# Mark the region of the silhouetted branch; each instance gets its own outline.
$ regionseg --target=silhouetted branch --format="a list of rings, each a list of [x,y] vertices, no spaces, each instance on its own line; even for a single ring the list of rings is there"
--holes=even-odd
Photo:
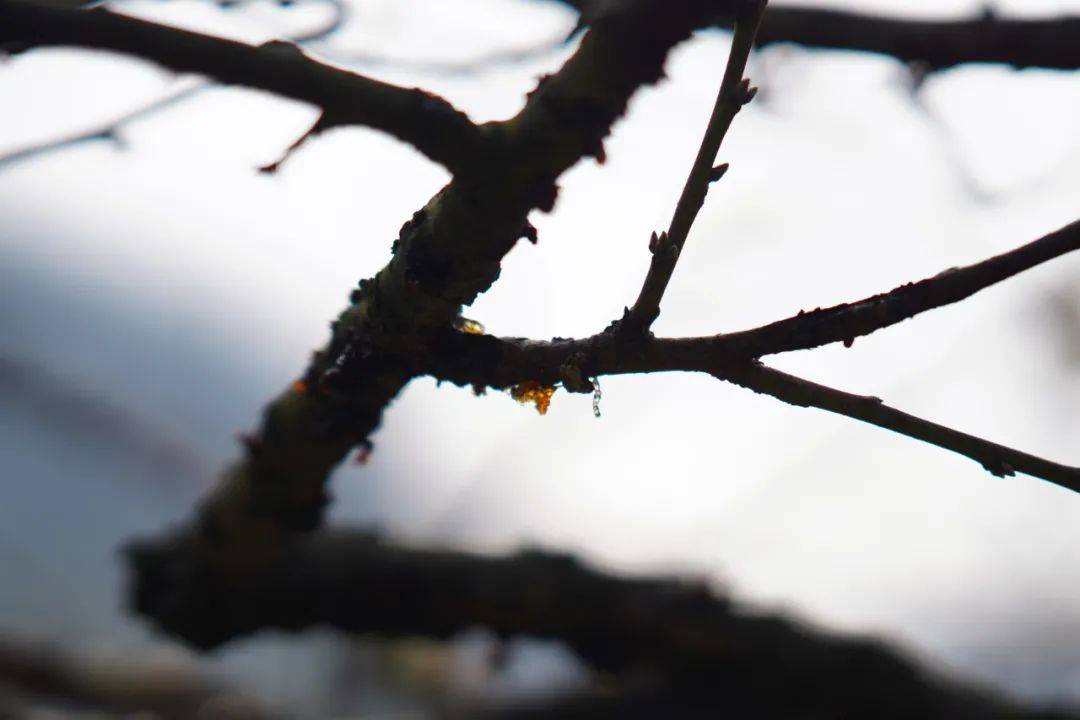
[[[838,341],[850,345],[856,337],[864,336],[927,311],[966,299],[978,292],[1032,268],[1080,248],[1080,219],[1023,246],[972,265],[948,269],[932,277],[859,301],[816,310],[758,328],[726,336],[721,342],[746,343],[754,347],[752,354],[756,356],[813,348]]]
[[[276,173],[285,162],[301,147],[310,139],[333,127],[338,125],[324,113],[320,113],[315,122],[294,141],[287,147],[279,158],[258,168],[259,172],[270,174]]]
[[[149,60],[176,71],[198,73],[225,84],[242,85],[313,104],[335,118],[341,124],[358,124],[381,130],[408,143],[454,172],[472,167],[484,134],[463,114],[441,98],[419,89],[406,89],[317,62],[291,43],[273,42],[257,46],[191,32],[121,15],[100,7],[89,9],[73,9],[25,0],[0,0],[0,47],[7,45],[21,50],[42,46],[75,46],[114,51]]]
[[[293,630],[326,626],[353,633],[388,638],[421,636],[445,639],[479,624],[504,638],[520,635],[561,640],[594,668],[614,676],[616,692],[648,692],[658,701],[650,705],[661,718],[691,706],[711,717],[720,709],[734,717],[807,717],[813,708],[826,717],[931,718],[1018,718],[1010,704],[934,677],[873,640],[815,633],[782,618],[739,609],[701,583],[673,577],[632,578],[607,575],[580,564],[570,556],[531,551],[503,558],[387,545],[376,536],[360,532],[326,531],[291,540],[275,563],[251,578],[202,577],[180,590],[187,598],[180,604],[167,578],[170,563],[182,556],[169,544],[187,541],[181,536],[143,545],[131,555],[136,572],[133,596],[138,610],[197,646],[211,647],[263,628]],[[202,611],[177,615],[178,607]]]
[[[1045,262],[1080,249],[1080,219],[1019,248],[966,267],[949,269],[933,276],[860,301],[806,312],[754,329],[697,338],[627,338],[610,329],[585,339],[557,339],[547,342],[524,339],[447,333],[416,358],[416,371],[461,384],[475,384],[506,388],[530,379],[549,385],[560,382],[570,360],[583,377],[662,371],[709,371],[719,363],[738,363],[772,354],[813,348],[839,341],[848,342],[927,311],[964,300],[977,292]]]
[[[1039,19],[1000,17],[990,11],[963,19],[937,20],[906,18],[813,7],[786,7],[772,6],[758,34],[757,46],[790,43],[812,48],[858,51],[886,55],[904,62],[920,64],[927,73],[969,63],[1007,64],[1017,68],[1038,67],[1072,70],[1080,67],[1080,17],[1069,15]],[[554,0],[582,12],[582,23],[588,25],[610,8],[609,0]],[[734,27],[735,14],[722,7],[710,20],[710,24],[723,28]]]
[[[1016,68],[1038,67],[1070,70],[1080,68],[1080,17],[1066,16],[1039,19],[999,17],[990,13],[958,20],[928,20],[901,18],[817,8],[780,8],[771,10],[757,38],[760,46],[779,43],[793,43],[807,47],[859,51],[886,55],[905,62],[918,63],[931,72],[969,63],[1007,64]],[[730,26],[731,20],[724,18],[720,26]]]
[[[745,0],[593,0],[582,16],[591,26],[577,50],[558,72],[542,80],[514,119],[478,127],[441,99],[320,64],[286,43],[252,46],[173,29],[100,10],[71,10],[18,0],[0,0],[0,46],[73,45],[119,51],[192,72],[310,102],[324,111],[309,134],[331,125],[358,123],[387,131],[455,171],[455,177],[402,227],[386,267],[359,285],[301,378],[268,405],[259,428],[246,440],[242,458],[226,470],[191,522],[164,538],[137,543],[130,550],[135,608],[166,631],[204,648],[265,627],[301,628],[316,624],[388,636],[423,634],[440,638],[479,622],[502,634],[524,633],[562,639],[597,668],[624,675],[644,667],[678,690],[715,693],[717,677],[732,684],[722,695],[742,714],[785,688],[820,688],[839,675],[840,715],[882,717],[881,708],[895,709],[901,717],[983,717],[984,706],[924,681],[908,665],[866,644],[823,641],[777,620],[741,617],[709,592],[671,581],[611,579],[567,561],[534,554],[503,560],[390,548],[367,536],[304,533],[321,522],[327,476],[352,448],[368,443],[389,403],[412,378],[424,374],[459,383],[505,388],[525,382],[584,392],[599,375],[677,370],[706,372],[788,402],[836,411],[965,454],[996,474],[1027,472],[1080,492],[1078,471],[895,411],[872,398],[849,395],[762,367],[760,356],[853,339],[963,298],[1080,246],[1079,222],[1013,251],[857,302],[806,313],[752,330],[701,338],[657,339],[646,333],[625,333],[619,322],[589,339],[545,342],[467,334],[458,313],[496,282],[502,258],[522,236],[536,239],[527,215],[554,207],[560,175],[584,157],[604,158],[603,141],[637,89],[660,78],[668,51],[695,30],[751,6]],[[704,195],[720,138],[749,91],[739,87],[755,23],[740,23],[717,106],[665,242],[680,249]],[[644,330],[655,316],[676,255],[652,267],[633,317]],[[857,693],[867,672],[886,689],[869,696]]]
[[[1014,475],[1019,472],[1043,479],[1080,494],[1080,468],[1066,466],[982,439],[917,417],[888,406],[878,397],[857,395],[830,388],[753,362],[749,364],[725,367],[714,373],[719,377],[757,392],[770,395],[787,403],[802,407],[814,407],[843,415],[905,435],[963,455],[977,462],[993,475],[1001,477]]]
[[[703,7],[695,1],[631,0],[596,24],[561,69],[541,82],[518,115],[507,121],[486,126],[485,152],[474,154],[470,173],[459,174],[402,227],[389,264],[351,294],[351,304],[332,325],[332,340],[316,353],[303,378],[268,405],[259,428],[248,438],[242,459],[226,470],[190,525],[168,549],[177,556],[162,560],[163,577],[178,595],[171,612],[188,614],[183,588],[202,577],[227,575],[240,581],[263,571],[294,532],[314,528],[321,520],[327,476],[352,448],[366,443],[390,401],[413,376],[412,359],[453,327],[462,305],[469,304],[498,278],[501,260],[521,236],[529,234],[528,213],[535,209],[550,210],[555,202],[558,176],[586,155],[603,156],[602,141],[638,87],[658,80],[668,51],[702,21]]]
[[[660,303],[693,223],[705,200],[709,186],[726,172],[727,165],[712,167],[722,142],[735,116],[753,97],[756,92],[742,76],[765,8],[765,1],[749,6],[738,18],[724,74],[712,112],[697,154],[679,199],[668,230],[658,236],[654,232],[649,247],[652,257],[645,281],[637,299],[621,320],[623,329],[632,332],[646,332],[660,312]]]
[[[839,340],[849,344],[855,339],[923,312],[964,299],[985,288],[1080,247],[1080,220],[1015,250],[963,268],[954,268],[934,276],[861,301],[817,310],[751,330],[702,338],[663,339],[628,336],[616,326],[586,339],[540,342],[524,339],[448,334],[421,355],[416,371],[459,384],[505,388],[526,382],[563,386],[576,391],[574,379],[607,375],[667,371],[698,371],[711,373],[795,404],[812,405],[860,419],[974,458],[994,475],[1030,474],[1080,493],[1080,468],[1061,465],[926,421],[882,405],[878,399],[848,395],[767,370],[752,361],[764,355],[816,347]]]

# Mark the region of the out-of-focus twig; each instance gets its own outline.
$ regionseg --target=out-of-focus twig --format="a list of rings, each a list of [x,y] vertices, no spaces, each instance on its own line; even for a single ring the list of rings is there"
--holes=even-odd
[[[101,125],[16,149],[0,155],[0,172],[20,163],[77,146],[100,141],[112,144],[119,149],[125,149],[126,143],[121,133],[122,129],[138,121],[181,103],[208,89],[212,84],[201,82],[171,93],[149,103],[111,119]]]
[[[19,691],[29,697],[54,702],[73,703],[86,709],[120,714],[151,712],[163,718],[216,718],[222,720],[269,720],[286,717],[285,713],[273,712],[255,699],[243,695],[208,677],[198,670],[194,662],[145,656],[137,657],[65,651],[51,645],[18,640],[0,636],[0,684]]]
[[[15,164],[83,144],[98,141],[105,141],[122,150],[127,147],[121,133],[124,128],[139,121],[175,106],[215,86],[214,82],[200,81],[198,83],[167,94],[160,98],[122,114],[98,126],[13,150],[0,155],[0,172]],[[309,30],[291,36],[287,39],[300,45],[320,41],[339,31],[347,21],[349,6],[342,0],[318,0],[332,9],[332,14],[326,22]],[[84,6],[89,3],[75,3]]]

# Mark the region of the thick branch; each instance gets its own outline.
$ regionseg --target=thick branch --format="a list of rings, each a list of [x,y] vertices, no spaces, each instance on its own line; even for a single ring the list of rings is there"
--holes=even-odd
[[[1066,69],[1080,68],[1080,17],[1068,16],[1042,19],[1002,18],[992,14],[957,20],[922,20],[879,16],[835,10],[810,8],[774,8],[770,12],[758,36],[758,44],[793,43],[808,47],[850,50],[882,54],[907,62],[917,63],[926,70],[940,70],[967,63],[1001,63],[1018,68],[1035,67]],[[724,18],[719,25],[730,26],[733,20]]]
[[[121,15],[103,8],[75,9],[27,0],[0,0],[0,47],[75,46],[119,52],[146,59],[173,70],[201,74],[223,83],[250,87],[315,105],[338,124],[358,124],[378,129],[408,143],[454,172],[470,169],[483,142],[483,133],[463,114],[441,98],[419,89],[406,89],[317,62],[289,43],[275,42],[256,46],[191,32]]]
[[[773,5],[763,23],[756,42],[760,46],[781,43],[790,43],[813,48],[847,50],[881,54],[906,62],[919,64],[927,72],[969,63],[1007,64],[1017,68],[1038,67],[1070,70],[1080,68],[1080,17],[1065,16],[1037,19],[999,17],[992,13],[954,20],[930,20],[895,17],[812,7],[778,7]],[[556,0],[582,13],[582,21],[587,25],[609,8],[609,0]],[[734,27],[735,15],[722,7],[710,20],[710,24],[725,28]]]
[[[229,576],[199,579],[183,591],[213,600],[214,605],[179,629],[187,641],[209,647],[263,628],[295,630],[327,625],[347,632],[392,637],[446,638],[479,624],[504,637],[523,635],[561,640],[594,668],[615,675],[615,690],[632,690],[636,679],[654,692],[665,689],[672,708],[698,707],[700,717],[713,717],[720,708],[733,717],[810,717],[812,711],[831,717],[944,718],[1008,718],[1007,705],[931,676],[872,640],[816,634],[780,617],[742,612],[700,583],[673,578],[630,578],[603,574],[566,556],[531,551],[504,558],[396,547],[364,533],[338,531],[293,538],[276,563],[243,582]],[[134,596],[141,612],[158,619],[170,614],[151,585],[176,554],[166,538],[156,546],[145,546],[133,556],[138,573]]]
[[[587,154],[602,157],[602,141],[636,89],[659,78],[667,52],[701,22],[706,6],[697,0],[628,0],[593,27],[561,70],[540,83],[516,118],[487,126],[486,154],[473,159],[484,171],[459,174],[402,227],[389,264],[351,294],[351,305],[333,322],[330,342],[316,353],[302,379],[268,405],[259,429],[248,439],[244,456],[225,473],[195,519],[168,548],[178,556],[163,562],[169,582],[154,583],[155,591],[177,617],[162,620],[163,627],[179,633],[184,617],[211,610],[194,605],[183,589],[203,575],[227,575],[241,582],[272,562],[292,533],[313,528],[321,519],[327,476],[353,447],[364,445],[379,423],[383,410],[415,373],[416,360],[452,327],[461,307],[489,288],[499,275],[501,259],[528,230],[528,212],[552,209],[559,175]]]
[[[692,226],[705,200],[710,184],[722,175],[727,166],[712,167],[720,146],[736,114],[753,96],[754,92],[742,78],[765,7],[764,1],[747,7],[738,17],[724,74],[713,109],[697,154],[679,199],[667,232],[653,237],[650,247],[652,257],[645,281],[637,299],[623,319],[624,329],[634,332],[646,332],[660,312],[660,303]]]

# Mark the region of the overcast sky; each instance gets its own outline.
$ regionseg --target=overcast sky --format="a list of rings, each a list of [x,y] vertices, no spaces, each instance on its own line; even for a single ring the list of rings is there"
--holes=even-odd
[[[127,151],[91,143],[0,170],[0,358],[30,371],[16,399],[40,391],[111,408],[117,431],[67,429],[33,398],[0,407],[0,445],[12,468],[0,507],[0,561],[34,568],[33,584],[0,590],[3,625],[25,613],[45,632],[120,626],[114,548],[124,538],[182,518],[264,402],[299,374],[358,279],[380,269],[401,224],[448,180],[444,171],[399,142],[357,127],[333,131],[309,143],[274,177],[256,174],[315,117],[312,109],[242,89],[213,89],[124,129]],[[593,418],[590,398],[558,392],[544,418],[497,392],[477,399],[467,390],[416,380],[387,412],[369,465],[337,473],[334,521],[373,522],[407,539],[494,551],[541,543],[625,570],[679,570],[706,575],[740,598],[833,627],[886,633],[926,656],[1037,697],[1080,696],[1080,498],[1030,477],[995,479],[969,460],[854,421],[791,407],[705,377],[673,375],[603,379],[602,418]],[[704,334],[737,329],[873,293],[1007,250],[1075,219],[1080,212],[1080,77],[1073,73],[968,66],[936,75],[913,97],[902,65],[880,57],[775,46],[752,58],[748,72],[762,94],[737,118],[719,156],[733,168],[712,190],[665,298],[658,335]],[[1079,464],[1080,257],[1066,257],[952,306],[855,342],[773,359],[775,365],[848,390],[880,396],[900,408],[1065,463]],[[679,47],[668,63],[666,82],[639,93],[607,144],[607,164],[583,161],[565,176],[555,213],[535,216],[540,245],[522,243],[508,255],[499,284],[465,312],[493,333],[542,338],[596,333],[633,301],[647,265],[649,232],[666,227],[719,83],[730,36],[710,31]],[[101,54],[47,49],[0,64],[0,152],[95,124],[197,79],[171,77],[148,64]],[[407,59],[464,60],[492,50],[530,47],[566,33],[574,18],[555,3],[521,0],[355,1],[351,22],[332,48]],[[359,66],[375,76],[437,90],[477,121],[510,117],[541,73],[558,67],[567,50],[465,76]],[[208,3],[131,1],[126,12],[253,41],[292,34],[323,19],[318,4],[219,11]],[[977,3],[869,1],[831,4],[938,16],[978,10]],[[39,598],[94,585],[83,621],[61,603],[50,614]],[[1080,12],[1080,3],[995,2],[1000,12]]]

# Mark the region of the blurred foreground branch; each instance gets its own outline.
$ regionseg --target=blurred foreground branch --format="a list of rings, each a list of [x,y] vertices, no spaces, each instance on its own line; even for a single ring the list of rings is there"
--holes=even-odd
[[[164,619],[190,641],[209,647],[264,628],[294,630],[327,626],[347,632],[389,638],[419,636],[445,639],[479,624],[504,637],[522,635],[563,641],[594,669],[610,677],[608,695],[543,706],[536,717],[715,717],[720,713],[749,718],[849,717],[942,720],[1043,717],[986,693],[935,676],[872,639],[828,635],[801,627],[786,618],[741,610],[703,584],[672,577],[634,578],[608,575],[582,565],[569,556],[530,551],[503,558],[387,545],[376,536],[364,532],[324,531],[292,540],[276,561],[255,576],[243,579],[203,576],[183,590],[188,599],[178,604],[168,583],[168,563],[181,556],[170,544],[188,542],[181,534],[130,550],[136,572],[133,596],[139,613]],[[183,617],[168,615],[182,607],[189,609]]]
[[[76,652],[41,643],[36,643],[0,636],[0,717],[44,718],[35,710],[38,704],[63,707],[63,717],[75,717],[78,709],[95,713],[89,717],[101,718],[100,711],[129,717],[133,713],[149,712],[160,718],[203,718],[207,720],[269,720],[283,716],[209,678],[199,670],[196,661],[153,656],[109,653]],[[3,706],[4,695],[19,696],[21,702],[12,697],[6,714]]]

